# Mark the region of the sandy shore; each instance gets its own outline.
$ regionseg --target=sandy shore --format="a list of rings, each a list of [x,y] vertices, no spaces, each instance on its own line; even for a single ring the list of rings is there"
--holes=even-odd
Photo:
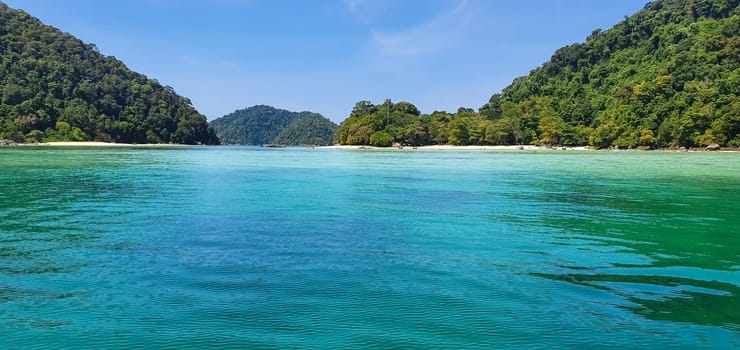
[[[483,151],[574,151],[587,151],[610,152],[660,152],[681,153],[685,152],[700,153],[740,153],[740,149],[732,148],[727,148],[717,151],[708,151],[704,149],[665,149],[649,150],[627,149],[597,149],[585,146],[567,147],[546,147],[530,145],[507,145],[485,146],[465,146],[443,145],[433,145],[413,147],[409,146],[400,147],[380,147],[349,145],[334,145],[330,146],[323,146],[315,148],[332,149],[357,150],[398,150],[402,151],[413,150],[426,150]]]
[[[379,147],[367,146],[345,145],[335,145],[331,146],[324,146],[318,148],[333,149],[363,150],[367,149],[376,150],[460,150],[479,150],[512,151],[536,151],[540,150],[545,151],[566,150],[579,151],[592,150],[592,148],[586,147],[563,147],[551,148],[529,145],[512,145],[480,146],[479,145],[469,146],[439,145],[418,146],[418,147],[405,146],[401,148],[395,147]]]
[[[468,146],[442,145],[431,145],[414,147],[410,146],[396,147],[382,147],[351,145],[334,145],[330,146],[319,146],[311,148],[324,149],[360,150],[397,151],[409,151],[420,150],[443,151],[447,150],[458,151],[590,151],[613,152],[708,152],[702,149],[681,150],[663,149],[646,151],[633,149],[617,150],[613,150],[603,149],[599,150],[589,147],[584,146],[570,147],[546,147],[530,145],[490,145],[482,146],[478,145]],[[93,148],[98,147],[102,148],[107,147],[155,148],[182,147],[193,147],[193,145],[177,144],[144,144],[112,143],[89,141],[81,142],[58,142],[36,143],[22,143],[3,146],[4,147],[87,147]],[[715,152],[740,153],[740,149],[734,149],[733,148],[720,150]]]
[[[177,147],[188,146],[190,145],[174,144],[139,144],[117,143],[97,142],[93,141],[73,142],[56,142],[21,144],[15,145],[25,147],[29,146],[34,147]]]

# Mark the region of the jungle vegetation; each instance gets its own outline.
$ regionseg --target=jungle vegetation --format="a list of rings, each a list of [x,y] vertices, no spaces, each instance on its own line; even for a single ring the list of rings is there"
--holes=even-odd
[[[211,122],[218,135],[225,144],[248,145],[276,144],[283,145],[327,145],[332,143],[334,133],[337,127],[334,123],[319,114],[310,112],[293,112],[264,105],[257,105],[251,107],[235,111]]]
[[[132,71],[116,58],[101,54],[94,44],[87,44],[72,36],[46,25],[23,11],[12,9],[0,2],[0,138],[21,142],[64,141],[81,141],[92,140],[109,142],[144,143],[218,144],[219,140],[205,117],[196,110],[188,99],[177,94],[173,89],[143,75]]]
[[[715,143],[725,146],[740,147],[740,21],[739,0],[659,0],[647,4],[642,10],[605,31],[595,30],[583,42],[564,47],[556,51],[550,60],[494,95],[477,111],[461,107],[456,113],[438,112],[422,114],[407,102],[396,104],[387,101],[377,106],[368,101],[359,101],[340,128],[335,141],[342,144],[452,144],[456,145],[497,144],[589,145],[600,148],[613,147],[621,148],[700,147]]]

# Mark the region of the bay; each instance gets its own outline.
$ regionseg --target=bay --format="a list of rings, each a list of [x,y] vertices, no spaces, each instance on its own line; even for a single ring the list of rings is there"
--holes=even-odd
[[[373,151],[293,148],[197,147],[190,148],[0,149],[0,348],[409,348],[688,348],[740,348],[740,157],[731,153],[606,152]]]

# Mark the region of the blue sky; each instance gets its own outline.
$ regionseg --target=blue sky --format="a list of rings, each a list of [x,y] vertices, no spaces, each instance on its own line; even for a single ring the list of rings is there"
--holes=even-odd
[[[308,110],[320,113],[336,122],[344,120],[358,100],[367,100],[380,104],[386,98],[414,103],[424,114],[439,110],[455,111],[460,106],[478,108],[513,80],[545,62],[558,47],[581,41],[596,28],[607,29],[643,7],[647,1],[563,0],[234,0],[133,0],[110,1],[88,0],[4,0],[10,7],[23,9],[45,22],[88,42],[95,43],[103,54],[116,56],[132,69],[173,87],[179,93],[190,98],[194,105],[211,120],[238,109],[258,104],[265,104],[296,111]]]

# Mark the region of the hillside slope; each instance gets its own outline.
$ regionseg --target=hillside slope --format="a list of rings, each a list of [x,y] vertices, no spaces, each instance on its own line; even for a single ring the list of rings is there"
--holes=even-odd
[[[701,147],[714,143],[740,148],[740,12],[737,0],[660,0],[649,4],[642,10],[606,31],[595,30],[583,43],[566,46],[556,51],[550,61],[535,69],[527,76],[518,78],[477,111],[462,107],[455,113],[436,111],[430,114],[420,114],[410,103],[393,104],[389,99],[379,106],[365,100],[358,102],[337,133],[336,141],[341,144],[389,145],[395,143],[415,145],[432,144],[474,145],[501,144],[590,145],[601,148],[612,147],[626,148]]]
[[[308,113],[295,119],[287,126],[285,126],[271,143],[283,145],[311,145],[322,146],[331,145],[337,128],[337,125],[319,114],[313,113]]]
[[[12,9],[0,2],[0,139],[11,139],[16,141],[89,140],[136,143],[218,144],[219,140],[204,116],[194,109],[189,100],[176,94],[171,88],[130,70],[120,60],[100,54],[94,44],[86,44],[72,36],[44,24],[37,19],[22,11]]]
[[[293,112],[264,105],[257,105],[251,107],[235,111],[211,122],[222,141],[226,144],[257,145],[267,144],[296,145],[325,145],[331,143],[336,125],[319,114],[308,112]]]
[[[503,143],[546,143],[574,145],[587,143],[599,147],[632,148],[642,146],[648,147],[705,146],[711,143],[740,147],[740,14],[737,0],[659,0],[649,4],[641,11],[605,31],[595,30],[584,43],[567,46],[557,50],[549,61],[526,76],[517,79],[499,94],[494,94],[479,112],[497,125],[495,129]]]

